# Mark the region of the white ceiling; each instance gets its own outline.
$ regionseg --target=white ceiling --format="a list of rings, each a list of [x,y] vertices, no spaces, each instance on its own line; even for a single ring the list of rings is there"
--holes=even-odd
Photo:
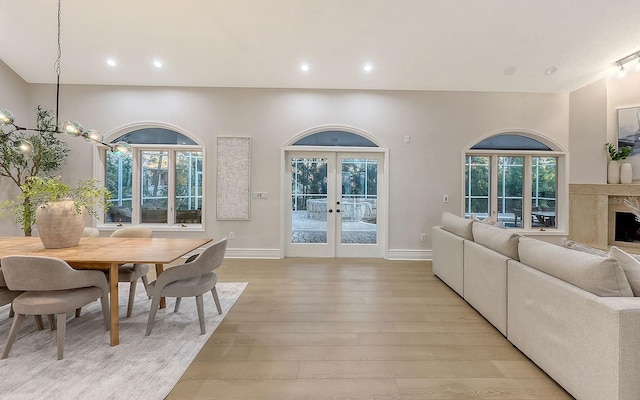
[[[570,92],[610,74],[616,60],[640,50],[640,0],[163,0],[62,0],[62,64],[61,83],[80,84],[288,88],[541,92]],[[53,65],[56,58],[57,4],[56,0],[0,0],[0,59],[29,83],[54,83],[56,76]],[[151,64],[157,58],[163,61],[165,67],[156,70]],[[362,68],[365,62],[371,62],[375,68],[367,74]],[[116,68],[106,65],[107,57],[117,59]],[[310,65],[310,71],[302,72],[299,67],[304,61]],[[552,75],[544,73],[550,68],[557,69]]]

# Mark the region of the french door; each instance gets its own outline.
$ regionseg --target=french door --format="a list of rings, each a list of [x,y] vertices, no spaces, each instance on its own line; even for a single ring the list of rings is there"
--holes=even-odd
[[[383,187],[384,153],[301,152],[286,152],[286,161],[285,182],[289,182],[287,186],[285,198],[288,203],[286,220],[285,245],[286,257],[372,257],[379,258],[384,256],[384,247],[382,237],[384,233],[384,204]]]

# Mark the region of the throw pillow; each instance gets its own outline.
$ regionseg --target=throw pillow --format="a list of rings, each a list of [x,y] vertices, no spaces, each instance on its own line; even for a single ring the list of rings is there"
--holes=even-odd
[[[522,237],[519,241],[518,250],[521,262],[531,267],[599,296],[608,297],[632,297],[633,293],[625,273],[617,260],[612,257],[604,257],[577,251],[531,238]]]
[[[612,246],[609,254],[617,260],[624,271],[633,292],[634,296],[639,297],[640,295],[640,261],[633,256],[615,246]]]
[[[463,218],[452,213],[445,211],[442,215],[442,228],[447,231],[456,235],[464,238],[468,240],[473,240],[472,227],[473,220]]]

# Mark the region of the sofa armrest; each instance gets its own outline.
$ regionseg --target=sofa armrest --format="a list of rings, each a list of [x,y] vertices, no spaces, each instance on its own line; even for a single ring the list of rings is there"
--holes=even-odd
[[[437,226],[432,229],[433,238],[432,239],[432,249],[433,259],[432,266],[434,274],[449,286],[461,296],[464,294],[463,279],[463,246],[465,239],[445,230],[441,226]]]
[[[516,261],[510,260],[508,266],[508,339],[533,361],[576,398],[584,400],[599,400],[603,399],[632,400],[640,398],[640,380],[636,378],[640,373],[640,298],[628,297],[599,297],[591,293]]]

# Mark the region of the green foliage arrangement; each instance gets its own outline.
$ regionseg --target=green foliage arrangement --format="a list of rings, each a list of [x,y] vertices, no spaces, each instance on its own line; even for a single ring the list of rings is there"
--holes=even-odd
[[[606,143],[605,146],[606,147],[608,152],[611,159],[617,161],[626,159],[630,154],[633,148],[631,146],[627,146],[620,148],[617,152],[615,146],[611,143]]]
[[[73,187],[63,183],[60,177],[47,177],[31,176],[21,187],[21,194],[14,200],[3,203],[0,207],[2,217],[9,211],[12,211],[16,218],[16,222],[24,228],[35,224],[35,210],[40,206],[46,207],[48,203],[66,199],[73,200],[77,212],[81,213],[84,208],[88,214],[98,218],[99,212],[107,210],[109,206],[107,201],[110,197],[110,193],[107,189],[97,186],[97,179],[79,180],[77,185]],[[26,213],[25,210],[33,210]]]

